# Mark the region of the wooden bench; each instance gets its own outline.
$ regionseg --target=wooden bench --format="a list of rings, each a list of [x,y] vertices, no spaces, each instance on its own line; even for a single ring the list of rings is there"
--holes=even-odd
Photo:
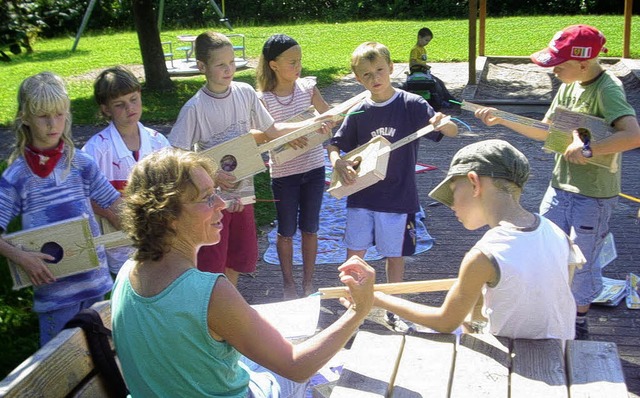
[[[76,398],[87,397],[109,397],[105,380],[95,368],[84,332],[81,328],[65,329],[10,373],[4,380],[0,381],[0,397],[72,397]],[[109,301],[103,301],[95,304],[92,308],[99,312],[105,326],[111,329],[111,309]]]
[[[463,334],[459,338],[451,334],[436,334],[422,333],[418,335],[381,334],[359,331],[347,355],[341,376],[337,381],[314,387],[313,394],[314,398],[400,397],[405,398],[430,397],[472,397],[483,396],[495,398],[542,397],[604,397],[608,398],[629,397],[615,343],[568,340],[564,349],[560,340],[537,340],[497,338],[487,334]]]

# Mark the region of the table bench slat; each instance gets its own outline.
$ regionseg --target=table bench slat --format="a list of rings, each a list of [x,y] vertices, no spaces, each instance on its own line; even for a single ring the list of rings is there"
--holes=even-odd
[[[364,331],[358,331],[350,350],[350,355],[344,366],[343,370],[337,384],[330,395],[331,398],[386,397],[390,390],[391,380],[396,370],[405,339],[402,335],[382,335]]]
[[[453,368],[455,353],[455,335],[427,334],[421,336],[405,336],[405,342],[395,379],[392,394],[392,398],[414,398],[418,397],[447,398],[449,390],[449,382]]]
[[[508,398],[509,394],[509,376],[511,364],[510,351],[511,339],[486,334],[462,334],[456,352],[455,370],[453,377],[450,397],[462,398],[475,397]]]
[[[563,349],[561,340],[553,339],[535,340],[513,339],[512,356],[511,387],[511,397],[527,397],[564,398],[568,397],[567,380],[565,370]]]
[[[609,342],[602,342],[569,340],[566,349],[567,373],[569,384],[569,390],[571,398],[591,397],[616,398],[627,398],[628,394],[616,344]]]

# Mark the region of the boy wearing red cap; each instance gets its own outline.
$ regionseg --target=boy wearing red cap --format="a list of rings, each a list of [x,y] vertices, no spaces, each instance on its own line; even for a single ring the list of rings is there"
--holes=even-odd
[[[572,237],[583,253],[588,262],[574,276],[572,290],[577,304],[576,339],[588,339],[588,329],[586,317],[591,301],[597,297],[602,289],[602,275],[600,267],[594,263],[601,249],[603,241],[609,230],[609,220],[620,191],[621,179],[620,166],[615,174],[606,169],[586,163],[590,156],[618,153],[640,147],[640,130],[634,109],[627,102],[622,83],[610,72],[603,69],[597,58],[600,51],[606,52],[604,35],[594,27],[583,25],[572,25],[557,33],[546,48],[532,55],[531,60],[538,65],[545,67],[553,67],[553,73],[563,82],[542,122],[549,123],[557,107],[562,106],[570,110],[602,118],[613,127],[615,134],[590,145],[583,143],[577,131],[573,130],[573,141],[562,155],[556,153],[551,182],[540,206],[540,213],[555,223]],[[476,111],[476,116],[488,125],[502,124],[527,137],[542,141],[548,137],[548,131],[520,125],[494,116],[491,108],[484,108]]]

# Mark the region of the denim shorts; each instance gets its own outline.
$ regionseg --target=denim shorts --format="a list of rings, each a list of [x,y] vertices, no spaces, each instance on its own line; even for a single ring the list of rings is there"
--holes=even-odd
[[[322,203],[323,193],[325,189],[325,168],[323,166],[307,172],[279,178],[272,178],[272,189],[277,213],[278,227],[278,234],[284,237],[292,237],[298,228],[303,232],[310,233],[316,233],[319,228],[319,215]]]
[[[603,288],[602,273],[600,268],[596,261],[604,243],[604,239],[609,231],[609,220],[618,201],[617,197],[609,198],[593,198],[557,189],[550,186],[545,194],[540,207],[540,214],[553,222],[572,238],[581,250],[587,262],[581,269],[575,269],[572,285],[572,290],[577,306],[583,306],[588,305],[599,295]]]
[[[407,214],[378,212],[360,208],[347,208],[347,217],[345,235],[345,243],[349,250],[360,251],[365,250],[375,245],[379,254],[385,257],[400,257],[414,254],[416,245],[415,214]]]
[[[97,296],[74,304],[70,306],[48,312],[38,313],[40,337],[40,346],[42,346],[55,337],[59,332],[63,330],[64,325],[82,310],[90,307],[97,302],[104,300],[104,296]]]

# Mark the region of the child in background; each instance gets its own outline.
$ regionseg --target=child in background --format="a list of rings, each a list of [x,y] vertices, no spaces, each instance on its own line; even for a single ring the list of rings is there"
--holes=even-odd
[[[415,172],[420,140],[415,140],[394,150],[389,155],[386,178],[369,187],[347,197],[347,221],[345,235],[348,259],[353,255],[364,257],[366,250],[375,244],[379,253],[386,257],[387,282],[401,282],[404,277],[404,256],[415,254],[415,215],[420,209]],[[437,126],[445,115],[435,112],[421,96],[393,88],[390,78],[393,68],[389,49],[378,42],[365,42],[354,50],[351,60],[351,67],[358,81],[371,93],[370,97],[352,109],[352,114],[346,117],[327,149],[331,163],[344,184],[353,184],[357,175],[352,162],[340,158],[340,151],[347,152],[367,143],[380,134],[393,143],[432,123]],[[439,126],[439,132],[430,133],[428,137],[437,141],[444,135],[452,137],[457,135],[457,126],[452,122]],[[387,311],[387,321],[395,330],[406,331],[407,325],[392,313]]]
[[[89,156],[74,149],[71,133],[70,101],[61,78],[51,72],[43,72],[23,80],[18,93],[18,109],[15,121],[16,147],[9,159],[9,165],[0,178],[0,232],[4,232],[12,219],[21,215],[22,228],[27,229],[44,226],[88,214],[93,236],[99,236],[99,229],[89,200],[95,201],[112,223],[118,224],[117,207],[121,203],[120,195],[109,183]],[[41,346],[52,339],[77,312],[103,299],[105,294],[111,290],[112,283],[103,246],[96,247],[100,268],[56,280],[45,262],[53,260],[52,256],[39,252],[26,251],[12,245],[0,237],[0,254],[24,269],[34,286],[34,311],[38,313]]]
[[[273,194],[277,211],[278,231],[276,247],[283,275],[285,299],[293,299],[298,297],[293,274],[293,237],[298,227],[301,231],[301,240],[303,264],[303,295],[307,296],[314,292],[313,277],[318,246],[317,233],[319,226],[319,216],[325,184],[324,151],[322,144],[295,158],[279,165],[270,160],[270,170]],[[260,99],[276,122],[282,122],[306,110],[312,104],[319,113],[325,113],[329,108],[318,89],[313,78],[300,78],[302,53],[301,48],[293,38],[282,34],[277,34],[270,37],[263,46],[257,69],[257,87]]]
[[[491,227],[465,256],[461,264],[457,281],[449,291],[441,307],[435,308],[376,292],[374,305],[393,312],[406,319],[444,333],[452,332],[461,325],[480,297],[484,296],[483,314],[489,319],[488,332],[495,335],[512,338],[569,340],[574,338],[575,305],[570,286],[569,259],[572,246],[566,234],[544,217],[528,212],[520,204],[522,189],[529,176],[529,162],[523,154],[504,140],[486,140],[463,147],[453,158],[447,176],[429,195],[454,210],[459,221],[469,230],[476,230],[487,225]]]
[[[574,276],[572,287],[577,306],[576,339],[589,339],[587,315],[591,303],[601,292],[603,285],[601,269],[596,262],[604,240],[609,231],[609,221],[621,189],[621,167],[614,173],[604,168],[587,163],[587,158],[596,155],[619,153],[640,147],[640,129],[634,108],[627,102],[622,83],[609,71],[605,71],[598,61],[598,56],[606,41],[604,35],[595,28],[587,25],[572,25],[557,33],[546,48],[532,55],[531,60],[538,65],[545,67],[554,67],[553,72],[562,82],[550,107],[542,121],[549,124],[557,107],[561,106],[570,110],[602,118],[613,127],[614,134],[595,143],[583,143],[577,130],[573,130],[573,140],[562,155],[556,154],[551,182],[540,206],[540,214],[554,222],[574,240],[588,261]],[[527,137],[542,141],[547,139],[549,131],[519,125],[492,115],[495,108],[483,108],[475,112],[476,116],[489,126],[501,124]]]
[[[410,74],[419,73],[425,74],[433,79],[435,83],[435,91],[432,101],[429,101],[435,110],[451,107],[449,100],[455,100],[455,98],[450,94],[442,80],[433,75],[430,71],[431,67],[427,63],[426,45],[428,45],[433,38],[433,33],[429,28],[423,27],[418,32],[416,45],[411,49],[409,62]],[[410,80],[411,76],[407,78]]]
[[[260,101],[253,87],[245,83],[232,81],[236,69],[233,45],[225,35],[214,32],[204,32],[197,37],[195,43],[195,51],[198,68],[205,75],[206,83],[182,108],[168,138],[170,143],[175,147],[190,150],[201,151],[248,133],[253,129],[263,132],[268,139],[273,139],[318,120],[313,120],[297,123],[276,123]],[[198,254],[198,269],[209,272],[224,273],[235,286],[240,274],[255,272],[258,255],[257,239],[253,205],[243,205],[237,196],[223,212],[223,228],[220,242],[215,245],[200,247]],[[216,185],[221,188],[226,198],[248,188],[253,189],[253,178],[236,181],[234,176],[220,168],[216,174]],[[322,128],[328,131],[330,123]]]
[[[104,129],[89,139],[82,149],[91,155],[111,184],[120,192],[124,190],[130,172],[135,164],[145,156],[164,147],[171,146],[165,136],[140,124],[142,109],[141,86],[138,80],[130,71],[123,67],[117,66],[103,71],[96,79],[94,83],[94,96],[103,117],[109,120],[109,125]],[[115,276],[123,263],[128,259],[131,247],[119,247],[106,250],[110,272]],[[92,202],[94,209],[98,206]]]

